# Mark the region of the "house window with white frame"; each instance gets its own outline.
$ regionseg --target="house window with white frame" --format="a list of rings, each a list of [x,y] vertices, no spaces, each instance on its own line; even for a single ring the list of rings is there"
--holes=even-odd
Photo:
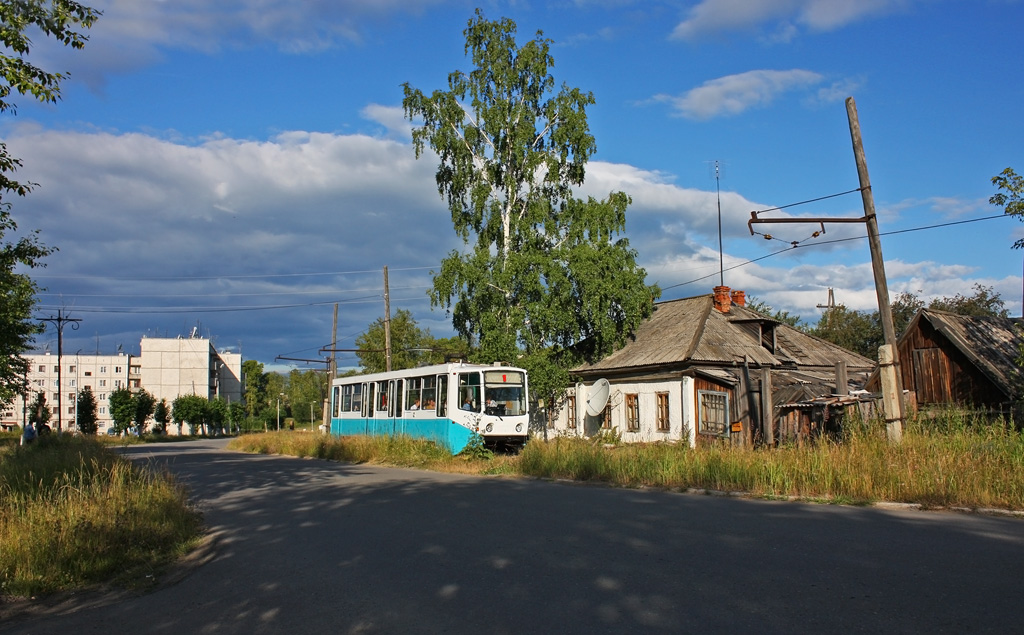
[[[633,432],[639,431],[640,427],[639,410],[639,403],[638,394],[627,394],[625,397],[625,417],[627,430]]]
[[[698,392],[699,412],[699,433],[704,434],[728,437],[730,432],[729,419],[729,403],[728,394],[724,392],[702,390]]]

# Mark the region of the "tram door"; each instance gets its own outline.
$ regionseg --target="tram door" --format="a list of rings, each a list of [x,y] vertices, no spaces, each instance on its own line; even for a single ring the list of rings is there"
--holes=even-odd
[[[375,382],[364,383],[364,393],[363,410],[362,414],[364,419],[364,434],[370,434],[371,428],[370,420],[373,418],[376,400],[375,397]]]
[[[388,415],[391,420],[391,433],[393,436],[404,432],[400,429],[399,420],[402,416],[403,404],[403,380],[399,379],[389,381],[388,388]]]

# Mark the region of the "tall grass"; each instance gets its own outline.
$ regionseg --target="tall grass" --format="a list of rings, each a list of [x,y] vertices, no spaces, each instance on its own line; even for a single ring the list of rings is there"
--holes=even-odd
[[[195,546],[201,529],[200,517],[188,504],[184,493],[169,478],[138,467],[107,450],[96,440],[81,437],[49,435],[28,446],[7,445],[0,448],[0,589],[11,595],[34,595],[111,581],[124,586],[135,586],[153,581],[161,567]]]
[[[912,419],[907,425],[901,445],[889,444],[880,426],[852,425],[842,438],[769,449],[756,449],[715,446],[696,448],[665,444],[621,446],[609,450],[577,439],[560,439],[553,442],[528,444],[519,458],[519,472],[537,476],[601,481],[624,486],[649,486],[740,491],[767,497],[793,497],[855,503],[882,501],[914,502],[927,506],[1024,509],[1024,433],[1000,422],[993,424],[955,414],[939,420]]]
[[[617,445],[612,447],[589,440],[562,438],[547,442],[531,441],[518,456],[499,456],[490,461],[451,456],[431,443],[383,437],[330,437],[286,432],[247,436],[229,446],[243,451],[289,454],[361,463],[365,462],[469,473],[500,473],[607,483],[627,487],[651,486],[675,489],[702,489],[744,492],[754,496],[785,497],[858,504],[880,501],[907,502],[936,507],[1000,508],[1024,511],[1024,433],[1000,421],[993,423],[962,411],[950,411],[937,418],[918,418],[908,421],[900,446],[888,443],[881,425],[852,423],[840,438],[767,449],[711,445],[693,449],[679,444]]]

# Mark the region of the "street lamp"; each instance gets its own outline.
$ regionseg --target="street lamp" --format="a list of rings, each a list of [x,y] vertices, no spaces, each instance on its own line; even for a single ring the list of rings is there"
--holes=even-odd
[[[280,431],[280,405],[281,397],[280,393],[277,399],[277,431]]]

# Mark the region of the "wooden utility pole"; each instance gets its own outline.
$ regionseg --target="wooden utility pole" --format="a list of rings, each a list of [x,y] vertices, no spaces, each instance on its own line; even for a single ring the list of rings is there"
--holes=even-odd
[[[896,373],[897,382],[895,402],[884,403],[888,439],[895,443],[901,442],[904,413],[897,338],[894,328],[875,209],[856,107],[853,97],[849,97],[846,101],[850,132],[857,168],[867,231],[880,318],[885,344],[891,347],[891,363]]]
[[[392,370],[392,364],[390,322],[390,305],[389,292],[388,269],[385,265],[383,269],[384,277],[384,290],[385,312],[384,326],[385,338],[385,351],[386,371],[389,372]]]
[[[873,198],[854,98],[846,99],[846,105],[852,142],[858,174],[864,211],[864,216],[860,218],[793,218],[759,219],[756,211],[752,212],[748,227],[754,236],[753,223],[821,223],[865,223],[867,231],[880,318],[885,343],[891,350],[892,358],[888,365],[895,371],[897,384],[901,382],[896,335],[893,323]],[[891,396],[883,399],[888,439],[894,443],[901,443],[904,414],[902,387],[898,385],[894,390],[886,392]]]

